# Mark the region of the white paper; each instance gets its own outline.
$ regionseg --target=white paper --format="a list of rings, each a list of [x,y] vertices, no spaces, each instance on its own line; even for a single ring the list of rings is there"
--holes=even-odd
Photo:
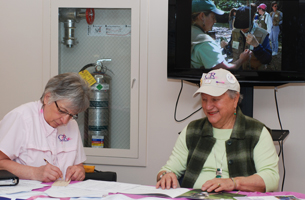
[[[131,35],[131,25],[88,25],[88,36],[101,36],[105,37],[106,36],[125,37],[130,37]]]
[[[69,184],[72,186],[70,187],[81,189],[93,190],[100,191],[105,191],[111,193],[118,193],[118,192],[122,193],[122,191],[124,191],[132,189],[139,186],[140,185],[135,184],[123,183],[107,181],[85,180],[87,181],[84,181],[73,184]]]
[[[58,198],[51,198],[45,197],[47,198],[37,198],[34,200],[49,200],[47,199],[54,200],[61,200]]]
[[[139,185],[139,186],[129,190],[124,191],[121,193],[132,194],[161,194],[166,195],[172,198],[174,198],[184,193],[189,191],[189,189],[185,188],[178,188],[174,189],[172,188],[168,189],[164,189],[164,190],[160,188],[157,189],[153,186],[147,186]]]
[[[42,188],[46,186],[48,186],[39,181],[30,180],[26,180],[20,179],[18,184],[15,186],[1,186],[0,189],[0,193],[2,197],[2,194],[11,194],[21,192],[32,191],[34,189]]]
[[[88,190],[92,190],[103,191],[111,193],[116,193],[137,194],[163,194],[173,198],[182,194],[189,191],[190,190],[185,188],[181,188],[173,189],[174,188],[162,190],[161,188],[157,189],[153,186],[147,186],[135,184],[123,183],[118,182],[98,181],[92,180],[88,180],[86,181],[81,182],[74,184],[72,184],[71,187],[82,189],[83,188]]]
[[[70,197],[102,197],[108,195],[109,193],[142,194],[161,194],[166,195],[170,197],[175,197],[180,195],[190,190],[185,188],[170,189],[168,190],[156,189],[155,186],[146,186],[135,184],[123,183],[115,182],[101,181],[91,180],[87,180],[73,184],[71,184],[65,187],[54,187],[54,186],[44,192],[50,196],[59,198]]]
[[[40,191],[32,191],[28,192],[22,192],[11,194],[1,194],[1,198],[2,197],[13,199],[27,199],[34,196],[44,195],[44,193]]]
[[[102,197],[108,195],[108,192],[104,191],[97,191],[89,190],[84,188],[84,189],[79,188],[77,189],[73,187],[70,187],[74,184],[64,187],[58,186],[53,186],[44,192],[49,196],[52,197],[60,198],[73,197]]]

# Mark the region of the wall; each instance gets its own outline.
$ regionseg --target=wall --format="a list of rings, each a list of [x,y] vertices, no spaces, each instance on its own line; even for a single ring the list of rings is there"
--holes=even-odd
[[[305,84],[289,84],[278,87],[277,95],[280,117],[283,129],[287,129],[291,132],[284,141],[284,159],[286,171],[286,175],[284,187],[284,191],[293,191],[303,193],[305,193],[305,187],[301,184],[305,177],[303,170],[305,164],[304,153],[305,148],[303,143],[305,139],[304,129],[305,127],[304,120],[305,116],[304,112],[305,108],[304,100],[305,94]],[[254,92],[254,117],[263,122],[272,129],[280,129],[276,109],[274,94],[274,88],[268,88],[257,87]],[[281,178],[283,176],[283,172],[282,159],[280,159],[279,165]],[[278,144],[275,143],[277,148],[278,150]]]
[[[18,105],[22,104],[29,101],[37,100],[40,98],[42,89],[42,35],[42,1],[38,0],[30,0],[24,1],[16,0],[8,1],[0,0],[0,7],[2,8],[0,20],[1,31],[0,44],[1,51],[0,56],[0,64],[1,68],[0,77],[0,83],[1,87],[0,92],[1,96],[0,115],[0,120],[9,111]],[[31,10],[31,12],[27,12],[27,10]],[[25,19],[28,19],[25,24]]]
[[[178,134],[187,123],[203,116],[201,112],[197,113],[187,120],[179,123],[174,120],[174,108],[181,84],[179,80],[171,80],[166,78],[167,20],[167,1],[161,0],[149,1],[148,13],[149,17],[148,65],[148,113],[147,120],[148,124],[147,131],[147,167],[110,166],[102,165],[97,166],[97,169],[105,171],[111,170],[118,172],[118,181],[123,182],[154,185],[157,173],[161,166],[164,165],[170,154]],[[0,119],[11,109],[22,103],[38,99],[42,90],[41,69],[43,44],[42,39],[41,10],[42,4],[40,0],[29,0],[25,2],[21,0],[4,1],[0,0],[1,11],[0,24],[2,29],[0,41],[0,62],[1,66],[0,81],[1,86],[0,91],[1,96]],[[286,178],[284,190],[305,193],[303,182],[305,175],[304,171],[305,159],[303,155],[305,148],[302,143],[305,139],[304,133],[305,105],[303,100],[305,96],[305,84],[289,84],[278,88],[277,96],[283,128],[291,131],[284,143],[284,149],[286,169]],[[256,87],[254,91],[254,117],[273,129],[279,129],[274,99],[273,88]],[[198,86],[185,82],[177,110],[177,118],[181,119],[200,107],[199,97],[191,98]],[[281,177],[283,172],[280,159]],[[35,10],[35,12],[28,12],[28,10]],[[32,71],[36,72],[34,77]]]

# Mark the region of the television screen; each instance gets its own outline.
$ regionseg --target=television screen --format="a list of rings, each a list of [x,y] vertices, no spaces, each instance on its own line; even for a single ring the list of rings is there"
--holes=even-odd
[[[228,69],[234,74],[241,84],[246,86],[265,85],[279,85],[292,82],[305,82],[305,77],[305,1],[302,0],[276,1],[276,11],[272,6],[275,2],[268,0],[262,1],[214,0],[213,2],[217,9],[225,12],[222,14],[215,14],[216,20],[211,29],[207,31],[202,28],[200,20],[196,21],[200,16],[202,6],[196,4],[199,0],[169,0],[168,31],[168,78],[187,80],[188,81],[198,83],[203,73],[207,72],[217,66],[218,60],[230,66],[239,59],[240,54],[244,52],[249,54],[246,61],[234,68]],[[261,59],[261,53],[254,54],[254,49],[253,45],[248,44],[246,39],[248,34],[256,36],[256,40],[261,46],[265,48],[265,53],[269,55],[268,59]],[[213,46],[218,46],[218,50],[214,50],[219,54],[216,58],[212,56],[214,52]],[[249,18],[247,30],[243,23],[244,18]],[[201,45],[205,42],[210,42],[213,44],[207,46]],[[238,9],[239,15],[234,18],[234,14]],[[209,22],[206,22],[205,27],[207,27]],[[206,38],[204,34],[210,35]],[[205,13],[206,17],[210,13]],[[212,39],[215,41],[208,41]]]

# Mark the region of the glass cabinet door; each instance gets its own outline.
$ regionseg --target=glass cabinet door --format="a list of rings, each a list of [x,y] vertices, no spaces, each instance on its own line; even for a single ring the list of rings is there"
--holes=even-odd
[[[78,72],[82,70],[86,70],[90,72],[96,81],[91,87],[92,91],[90,102],[90,106],[86,113],[81,113],[78,120],[83,140],[84,147],[100,148],[130,149],[130,92],[131,88],[129,84],[131,76],[131,8],[59,8],[58,57],[58,73],[73,72]]]
[[[68,72],[87,73],[94,77],[93,81],[91,85],[92,92],[90,100],[90,106],[87,111],[79,114],[79,118],[77,119],[86,153],[88,162],[104,164],[117,164],[121,162],[114,158],[127,159],[139,159],[141,153],[139,147],[139,106],[140,62],[140,0],[116,0],[112,1],[94,0],[79,1],[69,0],[52,0],[50,3],[50,14],[51,18],[50,23],[51,41],[50,46],[51,50],[50,54],[51,76]]]

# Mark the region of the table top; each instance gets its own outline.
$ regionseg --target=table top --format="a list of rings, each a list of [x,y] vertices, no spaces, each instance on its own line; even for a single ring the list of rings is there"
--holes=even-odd
[[[245,195],[250,197],[251,196],[287,196],[291,195],[296,197],[300,199],[305,199],[305,194],[294,192],[285,191],[283,192],[268,192],[264,193],[258,192],[246,192],[238,191],[238,195],[239,194]],[[154,197],[151,195],[144,195],[126,194],[121,194],[123,195],[130,198],[135,199],[139,199],[147,197]],[[41,191],[43,192],[50,188],[52,183],[45,183],[47,184],[45,187],[37,189],[32,190],[34,191]],[[48,196],[35,196],[28,199],[29,200],[34,200],[37,198],[45,198]],[[71,198],[59,198],[62,200],[68,200]],[[187,198],[179,198],[179,200],[187,200]],[[8,198],[4,198],[0,197],[0,200],[5,200]],[[109,196],[114,196],[117,194],[111,194]],[[161,198],[164,199],[173,199],[171,198]],[[237,193],[237,191],[235,191],[231,193]],[[74,183],[74,181],[70,182],[73,183]]]

